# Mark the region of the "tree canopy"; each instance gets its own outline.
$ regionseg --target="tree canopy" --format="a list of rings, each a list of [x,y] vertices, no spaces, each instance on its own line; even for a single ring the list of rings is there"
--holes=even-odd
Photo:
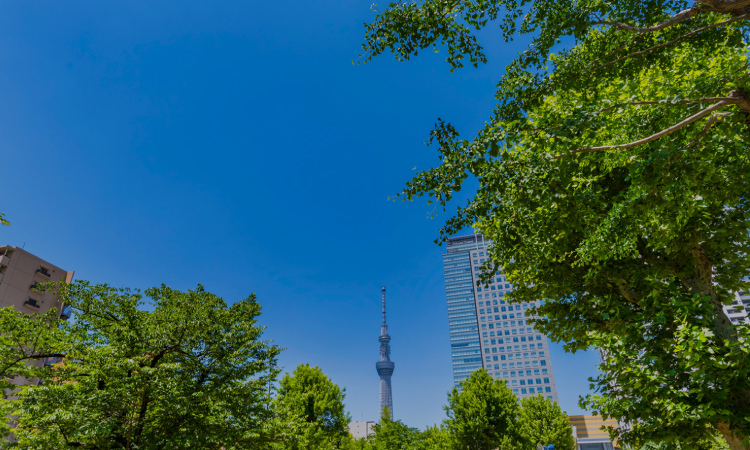
[[[134,290],[78,281],[70,285],[60,285],[61,300],[74,308],[74,321],[61,321],[53,312],[40,315],[26,315],[8,308],[1,308],[2,338],[7,344],[0,352],[4,380],[20,374],[43,381],[22,387],[15,398],[6,396],[3,401],[4,412],[11,410],[17,417],[14,432],[20,448],[66,449],[71,448],[109,449],[214,449],[265,448],[272,439],[269,385],[276,375],[275,359],[280,349],[261,338],[263,329],[256,321],[261,309],[254,295],[229,305],[199,285],[196,289],[182,292],[163,285],[146,290],[150,309],[146,311],[142,293]],[[35,360],[49,361],[49,357],[62,358],[62,362],[37,366],[23,363]]]
[[[536,450],[538,445],[546,446],[552,444],[556,450],[575,450],[576,446],[569,417],[565,414],[557,403],[549,400],[541,395],[536,395],[522,398],[520,402],[521,406],[516,424],[520,441],[519,450]]]
[[[348,424],[351,419],[344,409],[345,391],[331,381],[317,366],[313,367],[306,364],[297,366],[292,375],[287,374],[280,380],[278,404],[278,412],[284,423],[294,428],[293,433],[283,447],[292,450],[300,449],[311,450],[315,449],[326,450],[341,448],[348,436]]]
[[[507,450],[515,449],[519,439],[516,421],[519,411],[518,399],[506,385],[505,380],[494,379],[487,371],[481,369],[473,372],[468,378],[461,382],[459,387],[454,387],[448,396],[448,403],[445,407],[447,414],[445,424],[452,440],[452,447],[456,449],[490,450],[494,449]]]
[[[606,350],[603,373],[592,385],[598,391],[582,405],[640,425],[619,434],[624,443],[680,437],[689,441],[704,438],[718,428],[734,450],[750,435],[750,374],[745,359],[749,351],[747,326],[734,326],[722,311],[736,290],[745,289],[750,261],[748,230],[748,112],[748,0],[651,1],[635,2],[508,0],[428,0],[393,3],[366,26],[365,61],[388,50],[404,61],[426,48],[447,49],[450,69],[485,62],[487,57],[474,32],[488,25],[498,25],[506,42],[522,34],[532,34],[534,42],[509,65],[498,84],[497,99],[491,118],[472,140],[466,140],[451,124],[439,120],[430,137],[439,150],[440,165],[417,174],[400,195],[410,200],[426,195],[445,209],[467,180],[476,180],[479,187],[466,206],[459,206],[440,232],[440,241],[470,226],[492,241],[491,260],[484,266],[487,277],[502,268],[514,288],[510,301],[537,301],[535,326],[571,351],[596,347]]]

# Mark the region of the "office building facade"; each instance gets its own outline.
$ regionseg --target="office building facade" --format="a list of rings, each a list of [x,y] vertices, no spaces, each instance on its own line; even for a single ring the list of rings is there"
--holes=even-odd
[[[507,380],[509,388],[520,398],[541,394],[556,402],[558,397],[549,351],[549,343],[546,336],[536,331],[528,322],[528,308],[535,306],[535,302],[510,305],[504,297],[512,290],[503,273],[495,273],[489,285],[478,284],[482,265],[488,258],[487,248],[491,244],[478,234],[447,239],[447,253],[443,256],[454,381],[456,386],[476,369],[484,368],[494,377]]]
[[[732,323],[736,325],[746,323],[750,323],[750,291],[739,291],[734,293],[735,297],[730,305],[725,305],[724,308],[725,313]]]

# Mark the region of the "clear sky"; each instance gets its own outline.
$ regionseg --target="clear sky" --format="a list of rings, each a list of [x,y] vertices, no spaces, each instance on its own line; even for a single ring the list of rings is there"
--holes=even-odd
[[[264,310],[261,320],[268,328],[265,336],[286,349],[279,360],[288,370],[301,363],[317,365],[347,392],[346,406],[356,421],[377,419],[378,379],[374,366],[378,356],[381,285],[387,285],[389,328],[392,339],[394,416],[417,428],[442,421],[446,393],[453,386],[441,256],[445,249],[432,243],[445,215],[430,221],[427,203],[388,202],[417,170],[436,164],[436,150],[423,145],[437,117],[448,120],[469,137],[482,127],[493,109],[495,84],[508,61],[524,49],[524,42],[504,44],[494,29],[482,33],[490,64],[451,72],[442,55],[428,52],[405,64],[387,55],[361,66],[352,65],[364,36],[363,23],[373,19],[369,1],[96,1],[3,2],[0,26],[0,209],[12,223],[0,230],[0,242],[20,246],[76,274],[76,278],[140,288],[164,283],[184,290],[201,283],[230,302],[256,292]],[[588,391],[587,377],[597,374],[594,352],[570,355],[554,344],[551,356],[564,411],[580,414],[577,398]]]

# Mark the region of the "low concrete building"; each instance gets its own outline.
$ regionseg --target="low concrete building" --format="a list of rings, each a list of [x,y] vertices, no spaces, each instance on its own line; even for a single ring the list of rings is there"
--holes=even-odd
[[[600,416],[590,415],[577,415],[568,417],[573,428],[573,433],[576,443],[576,450],[612,450],[616,448],[614,443],[610,440],[609,435],[607,430],[601,428],[610,426],[615,428],[619,427],[617,421],[612,418],[605,420]]]
[[[352,436],[356,439],[362,439],[374,434],[373,428],[376,422],[368,421],[355,421],[349,423],[349,431]]]

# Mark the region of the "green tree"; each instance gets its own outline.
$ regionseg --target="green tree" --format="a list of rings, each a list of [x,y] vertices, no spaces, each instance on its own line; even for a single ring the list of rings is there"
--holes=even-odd
[[[427,427],[419,436],[419,441],[420,445],[416,448],[420,450],[443,450],[449,448],[451,443],[448,430],[444,425],[437,426]]]
[[[80,281],[60,287],[61,300],[74,308],[74,320],[65,322],[48,315],[39,317],[3,310],[3,339],[17,339],[12,351],[0,351],[1,363],[8,373],[19,373],[43,379],[43,384],[22,387],[17,400],[3,399],[6,412],[9,402],[18,418],[14,432],[18,440],[18,448],[35,449],[89,448],[94,449],[220,449],[261,448],[274,438],[268,387],[277,374],[274,364],[279,348],[261,339],[263,328],[256,323],[261,310],[254,295],[230,305],[201,287],[183,293],[163,285],[144,291],[150,302],[147,308],[139,291]],[[23,365],[25,361],[44,358],[51,353],[65,358],[62,363],[41,368]]]
[[[7,226],[10,224],[8,220],[6,218],[5,220],[5,215],[2,213],[0,213],[0,225],[4,225]]]
[[[536,327],[572,351],[596,347],[606,350],[602,373],[591,385],[598,393],[585,399],[582,406],[641,425],[621,434],[624,443],[681,439],[689,443],[707,437],[711,429],[719,429],[732,449],[740,449],[750,433],[750,365],[745,363],[750,344],[748,327],[734,327],[721,309],[733,299],[732,291],[746,289],[750,265],[749,186],[745,179],[750,167],[747,117],[750,112],[747,44],[750,14],[746,0],[652,1],[544,0],[428,0],[393,3],[366,26],[365,61],[388,50],[404,61],[426,48],[447,48],[449,65],[457,69],[467,60],[475,65],[487,59],[473,31],[497,22],[506,41],[530,32],[534,43],[508,66],[498,85],[498,103],[490,120],[472,140],[463,139],[451,124],[440,121],[430,137],[441,153],[439,166],[417,174],[401,195],[410,200],[426,195],[445,209],[469,179],[479,188],[439,232],[441,240],[471,226],[493,242],[490,260],[484,268],[488,277],[501,268],[515,287],[510,302],[535,302]]]
[[[521,399],[521,406],[517,426],[520,442],[519,450],[535,450],[539,444],[546,445],[553,444],[556,450],[572,450],[576,448],[569,419],[557,403],[547,399],[542,394]]]
[[[670,442],[661,442],[657,443],[653,442],[648,442],[641,447],[640,450],[710,450],[728,450],[729,448],[725,440],[720,436],[714,436],[695,442],[688,443],[674,441]]]
[[[448,405],[444,407],[448,416],[445,422],[454,449],[463,450],[468,448],[473,450],[514,449],[518,441],[516,422],[519,412],[519,406],[517,398],[506,385],[506,381],[493,379],[486,370],[480,369],[475,371],[466,379],[460,383],[460,387],[454,387],[448,396]]]
[[[417,450],[420,443],[420,432],[415,428],[409,427],[399,420],[392,420],[389,408],[384,408],[381,414],[380,422],[373,427],[373,433],[368,439],[371,450]]]
[[[281,418],[287,425],[294,424],[297,428],[284,447],[292,450],[303,449],[308,450],[319,449],[323,450],[341,448],[349,438],[348,425],[350,418],[344,411],[345,390],[333,383],[317,366],[311,367],[306,364],[297,366],[292,375],[286,374],[280,381],[278,404],[278,410]]]

